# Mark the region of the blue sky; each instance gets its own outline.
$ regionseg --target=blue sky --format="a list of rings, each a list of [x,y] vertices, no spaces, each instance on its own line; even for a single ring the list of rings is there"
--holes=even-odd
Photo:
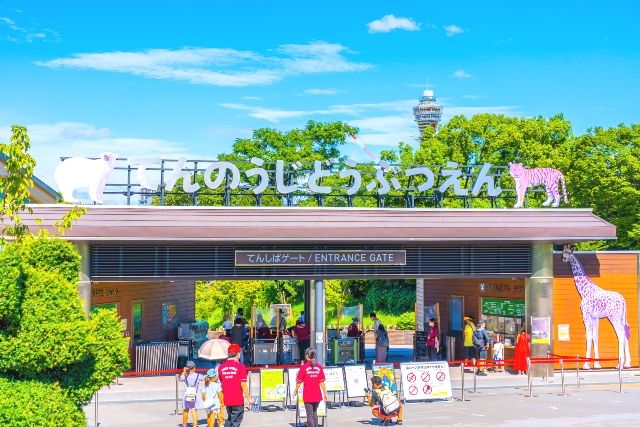
[[[29,126],[39,176],[53,185],[52,173],[60,155],[95,156],[103,151],[113,151],[122,157],[179,156],[210,158],[229,150],[235,138],[248,136],[253,128],[266,127],[285,129],[303,126],[307,120],[343,120],[361,128],[361,139],[375,152],[402,141],[413,142],[418,133],[410,110],[428,84],[444,106],[445,120],[452,115],[491,112],[528,116],[564,113],[579,134],[590,127],[638,122],[638,101],[640,95],[639,9],[633,2],[482,2],[377,1],[269,2],[188,2],[178,7],[176,2],[113,2],[0,1],[0,138],[7,139],[10,124],[19,123]],[[349,143],[344,153],[358,159],[366,158],[356,144]]]

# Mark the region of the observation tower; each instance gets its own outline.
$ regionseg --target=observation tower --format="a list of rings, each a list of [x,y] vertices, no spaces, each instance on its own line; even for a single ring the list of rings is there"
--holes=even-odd
[[[417,123],[422,133],[427,126],[431,126],[432,128],[436,129],[441,119],[442,111],[442,106],[437,103],[433,90],[424,90],[423,95],[420,99],[419,104],[413,107],[415,120]]]

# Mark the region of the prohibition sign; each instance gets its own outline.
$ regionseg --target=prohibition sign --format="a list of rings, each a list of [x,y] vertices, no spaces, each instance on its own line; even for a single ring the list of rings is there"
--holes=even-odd
[[[409,374],[408,372],[407,379],[408,381],[413,383],[414,382],[416,381],[416,375],[414,373],[410,372]]]
[[[418,388],[416,386],[412,385],[408,388],[409,394],[414,395],[416,395],[418,392]]]
[[[422,381],[427,382],[429,382],[430,378],[430,374],[427,372],[423,372],[421,375],[421,377]]]
[[[441,371],[439,371],[436,375],[437,380],[442,381],[444,381],[445,377],[445,373]]]
[[[428,384],[423,387],[423,392],[426,394],[431,394],[432,390],[432,387]]]

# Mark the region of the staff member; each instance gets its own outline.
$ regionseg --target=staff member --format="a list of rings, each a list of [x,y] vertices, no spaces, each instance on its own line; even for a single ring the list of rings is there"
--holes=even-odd
[[[297,320],[296,325],[293,331],[296,337],[299,351],[299,355],[300,359],[304,359],[305,350],[310,347],[310,328],[303,321]]]
[[[325,384],[325,376],[322,367],[316,363],[316,351],[309,347],[305,352],[306,363],[299,370],[296,380],[296,385],[293,396],[297,396],[300,386],[303,385],[303,399],[307,417],[307,427],[318,427],[318,416],[317,412],[320,402],[323,400],[327,401],[328,397]]]
[[[228,358],[218,369],[223,392],[223,400],[227,410],[227,419],[225,423],[225,427],[239,427],[243,419],[244,411],[244,400],[243,393],[250,406],[254,401],[251,399],[247,383],[247,372],[244,364],[240,363],[240,357],[241,349],[239,345],[235,344],[231,344],[228,348]]]

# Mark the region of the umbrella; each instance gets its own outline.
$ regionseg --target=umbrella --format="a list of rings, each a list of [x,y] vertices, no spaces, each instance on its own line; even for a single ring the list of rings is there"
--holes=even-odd
[[[227,359],[227,350],[231,343],[223,339],[211,339],[202,344],[198,351],[198,357],[203,359],[212,360],[220,360]]]

